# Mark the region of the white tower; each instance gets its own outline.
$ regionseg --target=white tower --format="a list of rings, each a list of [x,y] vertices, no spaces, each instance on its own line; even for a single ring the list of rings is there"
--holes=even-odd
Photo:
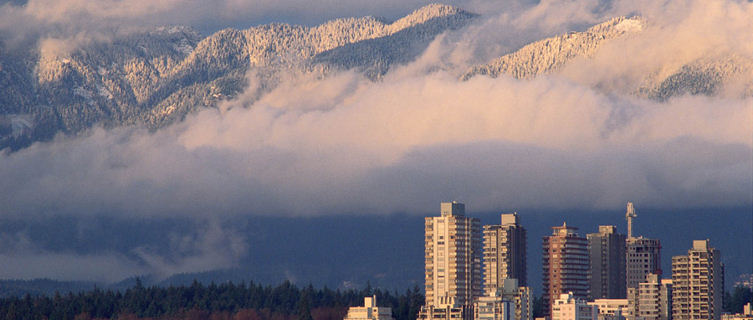
[[[638,216],[635,212],[634,207],[632,202],[628,202],[627,205],[626,219],[627,221],[627,238],[630,239],[632,238],[632,218],[636,218]]]

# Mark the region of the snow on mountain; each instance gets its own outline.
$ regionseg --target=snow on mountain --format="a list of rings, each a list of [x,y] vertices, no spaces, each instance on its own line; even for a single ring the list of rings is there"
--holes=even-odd
[[[260,95],[276,86],[283,73],[325,73],[348,69],[359,71],[375,81],[396,65],[405,64],[415,60],[440,33],[460,29],[474,21],[476,15],[451,6],[431,4],[391,23],[372,17],[336,19],[314,27],[272,23],[243,30],[225,29],[204,37],[189,27],[177,26],[160,27],[146,32],[118,36],[106,42],[95,42],[61,53],[54,49],[61,43],[52,41],[39,48],[9,49],[0,42],[0,123],[0,149],[8,146],[20,148],[34,141],[49,139],[59,132],[74,134],[97,125],[108,127],[135,124],[158,128],[183,119],[186,115],[199,109],[216,106],[219,101],[233,98],[246,89],[249,71],[260,81],[260,91],[252,94]],[[557,74],[575,60],[591,59],[606,43],[619,38],[639,36],[648,26],[641,17],[617,17],[581,32],[572,32],[534,42],[485,64],[472,67],[460,78],[465,80],[482,75],[493,77],[505,75],[520,79],[529,79],[546,74]],[[734,55],[717,55],[674,66],[664,66],[643,76],[642,81],[624,92],[660,101],[681,94],[734,94],[753,95],[753,59]],[[23,131],[9,119],[24,118]]]
[[[496,77],[505,74],[521,79],[530,79],[539,75],[557,71],[568,62],[577,57],[588,57],[593,55],[603,42],[625,35],[639,32],[643,29],[645,22],[638,17],[630,18],[618,17],[590,28],[584,32],[574,32],[542,40],[529,44],[514,52],[503,56],[484,65],[474,66],[463,75],[462,79],[466,80],[477,75],[486,75]]]
[[[645,30],[647,22],[640,17],[618,17],[592,27],[583,32],[572,32],[531,43],[514,52],[505,55],[486,64],[474,66],[462,75],[461,79],[466,80],[479,75],[494,77],[506,75],[519,79],[530,79],[546,74],[556,74],[577,58],[589,59],[594,56],[603,45],[615,39],[632,36],[638,36]],[[741,92],[743,96],[753,95],[753,60],[733,54],[704,57],[687,63],[674,66],[663,65],[658,69],[645,75],[636,89],[621,93],[634,95],[659,101],[685,94],[702,94],[707,95],[728,94],[727,91]]]
[[[391,63],[410,61],[406,58],[385,60],[382,56],[407,57],[405,48],[409,48],[412,55],[420,53],[433,37],[447,30],[461,28],[473,15],[451,6],[432,4],[419,9],[392,23],[371,17],[337,19],[312,27],[275,23],[250,28],[245,30],[225,29],[204,38],[191,28],[180,26],[162,27],[146,32],[117,37],[108,42],[89,44],[64,54],[49,50],[28,49],[22,52],[5,51],[0,42],[0,91],[0,115],[20,114],[32,119],[34,132],[22,139],[0,132],[0,148],[8,146],[21,147],[31,141],[48,139],[58,132],[75,133],[99,124],[109,127],[130,124],[144,124],[155,129],[179,120],[194,110],[215,106],[218,101],[231,98],[246,88],[246,73],[251,70],[262,79],[262,88],[273,88],[281,71],[307,72],[348,67],[335,60],[315,57],[325,52],[337,52],[324,56],[349,55],[357,60],[353,65],[364,66],[378,60],[384,73]],[[381,49],[373,55],[356,46],[337,51],[333,50],[369,40],[376,40]],[[48,47],[54,48],[57,43],[51,42]],[[359,52],[354,56],[351,51]]]
[[[753,60],[732,54],[719,56],[701,58],[660,74],[656,72],[646,76],[635,94],[644,97],[656,100],[663,101],[671,97],[686,94],[698,95],[753,96]]]

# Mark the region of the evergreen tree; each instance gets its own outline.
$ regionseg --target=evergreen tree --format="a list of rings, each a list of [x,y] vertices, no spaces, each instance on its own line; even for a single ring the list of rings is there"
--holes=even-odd
[[[297,315],[297,320],[313,320],[311,313],[311,308],[310,306],[311,302],[310,295],[307,290],[304,290],[300,297],[298,302]]]
[[[723,310],[735,314],[742,313],[744,305],[748,303],[753,301],[753,290],[750,288],[742,286],[737,286],[734,290],[732,294],[725,292],[724,301],[724,306]]]

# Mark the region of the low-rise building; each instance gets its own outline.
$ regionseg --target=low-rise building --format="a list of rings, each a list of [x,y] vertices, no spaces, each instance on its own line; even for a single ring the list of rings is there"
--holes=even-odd
[[[566,294],[561,294],[559,298],[555,300],[552,306],[552,320],[598,320],[598,306],[588,304],[585,300],[575,297],[571,291]]]
[[[515,305],[513,301],[502,299],[504,298],[495,292],[491,292],[489,295],[478,298],[477,302],[474,303],[474,320],[515,320]]]
[[[472,306],[465,305],[447,306],[436,307],[431,305],[421,306],[418,317],[418,320],[472,320],[474,316]]]
[[[625,320],[628,313],[628,299],[597,299],[592,302],[587,303],[598,308],[598,320]]]
[[[751,303],[747,303],[744,307],[743,313],[741,314],[723,314],[721,317],[722,320],[753,320],[753,310],[752,305]]]
[[[344,320],[395,320],[392,316],[392,312],[391,308],[385,307],[377,307],[376,302],[376,296],[370,297],[364,297],[364,307],[350,307]]]

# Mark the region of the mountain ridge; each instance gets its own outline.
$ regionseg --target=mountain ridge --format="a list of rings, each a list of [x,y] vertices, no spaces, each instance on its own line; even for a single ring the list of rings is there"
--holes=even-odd
[[[111,127],[137,125],[155,130],[183,120],[186,115],[236,97],[247,88],[249,71],[258,79],[258,91],[245,94],[255,100],[277,86],[283,73],[301,74],[312,73],[320,77],[342,70],[354,70],[377,82],[396,65],[403,65],[416,60],[439,34],[461,29],[475,21],[477,15],[449,5],[430,4],[392,22],[370,16],[335,19],[316,26],[304,26],[281,23],[271,23],[242,30],[226,28],[204,37],[190,27],[180,26],[157,27],[143,32],[119,36],[109,41],[89,43],[70,52],[58,53],[55,41],[43,42],[40,49],[10,50],[0,42],[0,148],[20,149],[36,141],[45,141],[60,133],[74,135],[95,126]],[[463,82],[477,76],[498,77],[504,75],[524,81],[547,75],[558,75],[572,65],[593,58],[603,46],[617,40],[640,35],[650,24],[642,16],[612,18],[580,32],[571,32],[535,41],[483,64],[471,66],[458,76]],[[642,76],[639,83],[617,89],[620,93],[660,101],[681,95],[730,95],[729,88],[734,88],[732,95],[753,96],[753,58],[728,54],[701,58],[675,66],[662,66]],[[595,83],[590,86],[607,93],[615,90],[609,84]]]
[[[467,80],[477,75],[485,75],[496,77],[506,74],[518,79],[531,79],[542,74],[554,72],[574,58],[583,56],[587,57],[593,55],[598,49],[602,42],[628,34],[638,32],[644,28],[645,21],[639,17],[628,18],[624,17],[617,17],[596,25],[583,32],[571,32],[537,41],[527,45],[513,52],[492,60],[486,64],[473,66],[461,76],[461,80]]]
[[[253,69],[263,78],[262,88],[275,87],[280,72],[288,70],[330,70],[325,61],[310,62],[315,55],[346,45],[377,38],[394,50],[407,46],[420,53],[428,44],[427,40],[447,30],[460,28],[469,22],[471,14],[452,6],[432,4],[423,7],[391,23],[372,17],[335,19],[314,27],[275,23],[239,30],[228,28],[203,38],[190,27],[177,26],[163,27],[114,39],[110,42],[89,44],[63,56],[42,51],[20,60],[11,58],[0,48],[0,84],[5,85],[0,103],[0,149],[7,147],[18,149],[34,141],[49,139],[57,133],[75,134],[96,125],[108,127],[139,124],[155,129],[183,119],[187,114],[200,109],[215,106],[220,101],[234,97],[246,88],[246,72]],[[391,36],[421,25],[425,33],[416,35],[421,41]],[[12,129],[20,124],[29,123],[23,130]],[[443,24],[432,20],[446,18]],[[401,44],[390,44],[396,41],[409,42]],[[386,72],[388,65],[379,72]]]

